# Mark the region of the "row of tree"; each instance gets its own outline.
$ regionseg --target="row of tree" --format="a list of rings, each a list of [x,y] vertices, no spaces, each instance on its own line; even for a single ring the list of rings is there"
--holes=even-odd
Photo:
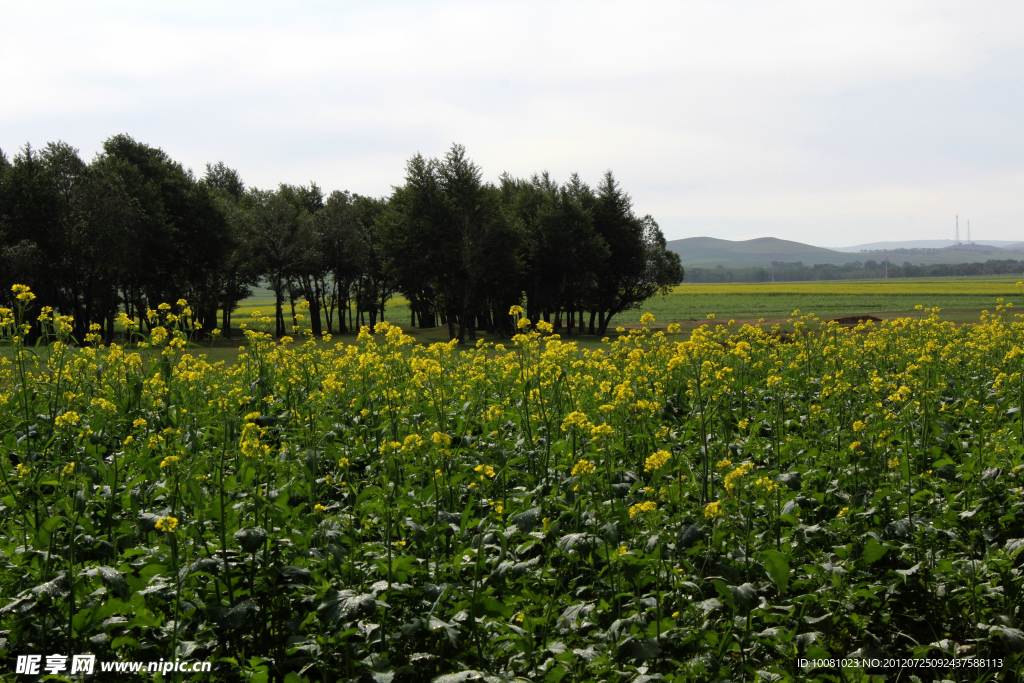
[[[10,285],[31,285],[41,305],[75,317],[75,335],[83,339],[91,323],[100,325],[105,340],[112,341],[119,310],[147,326],[146,311],[185,298],[204,331],[219,327],[230,336],[232,311],[262,282],[275,292],[275,332],[283,336],[297,319],[296,305],[306,301],[313,332],[345,332],[361,324],[376,324],[390,299],[401,293],[409,303],[411,324],[422,327],[448,326],[451,338],[473,339],[478,329],[506,335],[514,332],[509,307],[523,304],[531,321],[546,320],[567,333],[604,334],[612,317],[683,281],[679,257],[666,250],[664,236],[651,216],[639,217],[609,171],[593,189],[574,176],[561,185],[544,173],[525,180],[503,175],[498,184],[483,182],[481,170],[457,144],[442,159],[413,156],[407,164],[405,181],[386,198],[374,198],[336,191],[326,196],[314,182],[307,186],[280,185],[275,191],[246,188],[238,173],[221,162],[208,165],[201,179],[158,149],[119,134],[107,140],[94,160],[86,164],[72,146],[57,142],[38,150],[26,145],[10,162],[0,150],[0,292],[10,306]]]
[[[771,268],[758,267],[744,268],[688,268],[687,280],[692,283],[828,281],[837,280],[890,279],[927,277],[956,277],[1024,274],[1024,261],[1005,259],[966,263],[915,265],[905,261],[902,265],[871,260],[840,265],[820,264],[805,267],[801,262],[777,263]]]

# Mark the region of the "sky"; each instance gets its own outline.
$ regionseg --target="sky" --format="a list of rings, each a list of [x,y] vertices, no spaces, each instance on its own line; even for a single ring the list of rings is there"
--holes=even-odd
[[[441,156],[457,141],[493,182],[504,172],[524,177],[546,170],[562,182],[574,172],[593,186],[611,169],[640,214],[652,214],[669,239],[704,236],[736,240],[771,236],[823,246],[843,246],[873,241],[953,238],[955,215],[970,222],[974,239],[1024,239],[1024,2],[791,2],[710,0],[706,2],[251,2],[0,2],[0,148],[11,157],[26,143],[69,142],[90,160],[109,136],[122,132],[162,150],[201,176],[206,163],[221,160],[238,170],[248,187],[272,188],[282,182],[381,196],[403,182],[405,164],[411,155]]]

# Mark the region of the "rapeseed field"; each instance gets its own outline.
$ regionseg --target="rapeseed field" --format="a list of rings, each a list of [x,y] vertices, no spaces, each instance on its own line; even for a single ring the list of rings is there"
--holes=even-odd
[[[755,325],[700,326],[684,339],[677,324],[655,332],[653,315],[643,315],[638,328],[596,348],[580,348],[512,308],[518,336],[458,353],[455,343],[421,346],[388,322],[361,331],[355,344],[335,345],[301,330],[280,340],[250,329],[236,364],[211,363],[202,350],[187,302],[159,306],[125,345],[74,347],[68,318],[33,309],[31,291],[20,288],[15,309],[0,311],[0,334],[9,351],[0,357],[0,643],[0,667],[23,653],[95,654],[102,659],[212,660],[214,680],[290,681],[558,681],[861,680],[865,674],[896,674],[896,661],[917,658],[919,680],[1014,675],[1024,662],[1024,633],[1020,628],[1024,554],[1024,326],[1008,300],[995,301],[977,325],[955,325],[924,308],[913,317],[845,328],[794,310],[788,334]],[[41,343],[24,343],[29,319],[43,323]]]

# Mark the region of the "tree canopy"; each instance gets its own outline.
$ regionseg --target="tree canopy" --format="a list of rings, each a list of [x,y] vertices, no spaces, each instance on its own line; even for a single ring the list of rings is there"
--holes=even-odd
[[[375,198],[336,190],[328,195],[314,182],[263,189],[246,186],[238,172],[221,161],[209,163],[200,179],[160,149],[118,134],[104,142],[102,152],[88,164],[66,142],[51,143],[38,150],[26,144],[11,160],[0,150],[0,303],[9,300],[12,284],[28,284],[46,307],[74,317],[78,339],[98,329],[108,343],[113,337],[116,314],[124,313],[145,329],[149,312],[161,303],[185,299],[202,329],[232,333],[232,313],[259,283],[275,293],[275,334],[285,336],[302,316],[309,316],[314,334],[341,332],[382,319],[389,300],[400,293],[409,304],[410,325],[424,327],[447,326],[452,339],[474,339],[479,329],[506,335],[514,333],[508,310],[522,304],[533,323],[544,320],[569,334],[605,334],[612,317],[679,283],[684,275],[677,256],[666,250],[664,236],[652,217],[634,215],[631,200],[609,170],[594,189],[574,174],[562,185],[543,172],[524,180],[503,174],[497,184],[485,182],[482,170],[457,143],[442,158],[410,157],[403,182],[386,197]]]

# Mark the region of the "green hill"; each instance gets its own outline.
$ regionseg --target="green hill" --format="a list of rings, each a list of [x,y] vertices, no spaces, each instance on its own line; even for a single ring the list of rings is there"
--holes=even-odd
[[[887,260],[899,266],[906,262],[916,265],[980,262],[1005,259],[1024,260],[1024,242],[1001,248],[988,245],[958,245],[942,248],[891,249],[866,252],[842,252],[792,241],[769,237],[742,241],[736,241],[707,237],[695,237],[668,241],[667,247],[680,255],[684,266],[712,268],[719,266],[730,268],[770,267],[773,261],[791,264],[799,262],[806,266],[817,264],[842,264],[858,262]]]
[[[792,241],[769,237],[742,241],[735,241],[706,237],[696,237],[669,241],[666,247],[680,255],[683,265],[710,267],[720,265],[724,267],[739,267],[770,266],[772,261],[793,262],[801,261],[805,266],[817,263],[830,263],[841,264],[856,261],[863,261],[865,257],[861,254],[844,253]]]

